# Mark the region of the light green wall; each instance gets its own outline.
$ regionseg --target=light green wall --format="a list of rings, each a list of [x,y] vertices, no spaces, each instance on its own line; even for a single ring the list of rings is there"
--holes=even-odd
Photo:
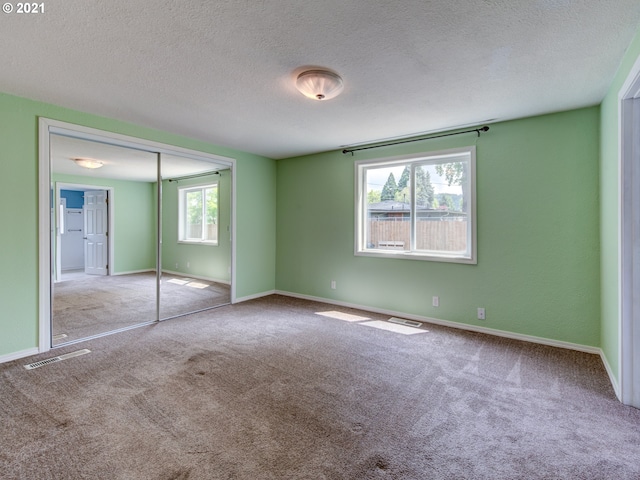
[[[230,282],[231,254],[231,239],[230,235],[231,219],[231,174],[229,170],[224,170],[217,176],[208,176],[176,182],[164,181],[162,190],[163,216],[162,269],[166,270],[204,277],[219,281]],[[219,195],[218,210],[219,240],[217,246],[178,243],[178,187],[207,184],[218,181],[218,191]]]
[[[274,160],[151,129],[5,94],[0,94],[0,177],[2,184],[0,191],[0,222],[11,227],[0,229],[0,304],[2,308],[0,319],[0,357],[38,346],[38,117],[40,116],[233,158],[237,160],[236,195],[238,199],[236,215],[238,237],[237,242],[236,288],[238,297],[248,296],[275,289],[275,186],[276,164]]]
[[[241,298],[277,289],[588,345],[601,345],[614,374],[618,375],[618,236],[617,93],[640,52],[640,30],[629,48],[601,107],[495,124],[478,142],[478,220],[479,260],[477,266],[361,257],[353,256],[353,160],[448,148],[474,143],[476,139],[456,137],[356,154],[354,158],[336,152],[276,161],[176,135],[0,93],[0,210],[0,221],[13,229],[0,229],[0,302],[4,313],[0,318],[0,357],[37,346],[38,260],[38,153],[37,118],[41,116],[225,156],[237,158],[237,269],[237,296]],[[475,307],[487,307],[487,321],[475,320]],[[440,308],[431,307],[431,295],[440,295]],[[330,290],[329,281],[338,281],[338,290]]]
[[[51,176],[54,182],[72,183],[84,185],[97,185],[113,188],[114,222],[114,228],[109,232],[115,232],[114,243],[114,252],[115,262],[112,267],[112,273],[116,274],[144,270],[154,270],[156,263],[156,213],[155,205],[157,201],[155,194],[154,183],[93,178],[86,176],[78,176],[55,174]]]
[[[278,161],[277,218],[277,288],[281,290],[391,310],[597,347],[600,341],[599,314],[598,130],[599,108],[592,108],[495,124],[478,139],[472,134],[356,153],[354,157],[335,152]],[[478,265],[470,265],[354,256],[354,160],[473,145],[477,141]],[[483,322],[476,319],[476,307],[486,307],[487,319]],[[440,308],[431,307],[431,298],[434,294],[440,297]],[[330,280],[337,280],[337,290],[330,290]]]
[[[619,191],[618,143],[619,139],[618,120],[618,94],[636,60],[640,55],[640,28],[626,53],[608,92],[601,105],[600,134],[601,138],[600,179],[601,264],[601,301],[602,305],[601,320],[601,346],[615,377],[619,382],[619,289],[618,246],[619,220],[618,213]]]
[[[275,259],[276,205],[273,194],[276,190],[276,170],[275,165],[253,159],[242,163],[237,166],[237,173],[238,183],[242,177],[242,188],[237,187],[237,210],[243,212],[242,222],[238,221],[236,247],[239,252],[243,252],[243,275],[242,289],[238,289],[237,298],[250,296],[255,292],[263,292],[268,290],[262,272],[268,271],[273,273],[271,279],[271,289],[275,289]],[[267,249],[269,253],[265,255]]]

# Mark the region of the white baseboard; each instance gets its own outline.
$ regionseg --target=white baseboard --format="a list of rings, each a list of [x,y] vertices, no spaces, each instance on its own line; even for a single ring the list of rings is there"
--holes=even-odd
[[[181,276],[191,278],[207,281],[224,284],[229,285],[231,284],[230,280],[222,279],[218,279],[213,277],[209,277],[189,274],[189,273],[174,271],[163,269],[162,272],[164,273]]]
[[[155,269],[144,269],[140,270],[128,271],[116,272],[112,272],[111,275],[112,276],[129,275],[143,273],[155,272]]]
[[[276,290],[269,290],[271,291],[267,291],[261,292],[247,296],[243,297],[236,298],[232,303],[239,303],[271,295],[278,293]]]
[[[621,402],[621,391],[616,377],[608,361],[606,356],[602,350],[603,349],[598,349],[600,350],[599,354],[604,365],[606,371],[608,375],[616,396]]]
[[[534,343],[579,351],[594,354],[601,355],[601,349],[597,347],[589,346],[540,337],[516,333],[495,329],[479,326],[464,324],[456,322],[391,310],[377,308],[369,306],[356,304],[318,297],[279,290],[275,290],[276,294],[325,303],[368,311],[393,316],[465,330]]]
[[[224,279],[220,279],[212,277],[208,277],[199,275],[195,275],[187,273],[163,269],[162,272],[164,273],[181,276],[202,280],[207,281],[229,285],[231,284],[230,280]],[[145,269],[141,270],[128,271],[112,273],[112,276],[129,275],[143,273],[155,272],[155,269]]]
[[[40,353],[39,348],[33,348],[27,349],[9,354],[0,356],[0,363],[3,363],[15,360],[34,355]]]

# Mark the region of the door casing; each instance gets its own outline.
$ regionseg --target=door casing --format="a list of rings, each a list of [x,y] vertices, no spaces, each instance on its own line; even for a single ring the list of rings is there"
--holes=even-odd
[[[107,222],[109,226],[109,235],[107,238],[107,255],[110,266],[114,265],[115,255],[114,236],[115,230],[115,211],[114,207],[116,199],[113,187],[106,186],[70,183],[64,182],[56,182],[55,187],[55,204],[59,206],[61,199],[61,190],[93,191],[98,190],[106,191],[109,199],[107,206]],[[62,273],[62,268],[58,252],[59,248],[57,248],[53,253],[55,260],[54,280],[58,281],[61,277]],[[60,233],[58,230],[60,224],[57,223],[51,228],[52,234],[56,236],[56,245],[59,245]],[[106,274],[111,275],[111,270],[109,267]]]
[[[619,105],[619,253],[618,267],[619,275],[619,379],[620,385],[616,392],[622,403],[640,408],[640,294],[640,218],[640,57],[638,57],[618,95]]]

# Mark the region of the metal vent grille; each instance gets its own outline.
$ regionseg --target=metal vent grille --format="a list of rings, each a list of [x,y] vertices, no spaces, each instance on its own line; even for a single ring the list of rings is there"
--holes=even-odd
[[[25,368],[29,370],[33,369],[53,363],[54,363],[58,362],[62,360],[60,357],[55,357],[36,362],[26,365],[25,364]]]
[[[417,328],[421,327],[423,325],[419,322],[405,319],[395,318],[397,317],[391,317],[388,321],[392,323],[394,323]]]
[[[29,370],[41,367],[52,363],[56,363],[63,360],[90,353],[90,350],[86,349],[83,349],[78,351],[65,354],[47,359],[32,363],[24,366],[25,369]]]

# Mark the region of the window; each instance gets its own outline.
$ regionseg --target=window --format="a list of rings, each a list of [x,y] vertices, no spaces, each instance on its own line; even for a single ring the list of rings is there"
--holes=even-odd
[[[377,160],[356,162],[356,255],[360,255],[467,263],[476,264],[475,146],[452,150]]]
[[[179,188],[179,242],[204,243],[214,245],[218,245],[218,183],[203,186]]]

